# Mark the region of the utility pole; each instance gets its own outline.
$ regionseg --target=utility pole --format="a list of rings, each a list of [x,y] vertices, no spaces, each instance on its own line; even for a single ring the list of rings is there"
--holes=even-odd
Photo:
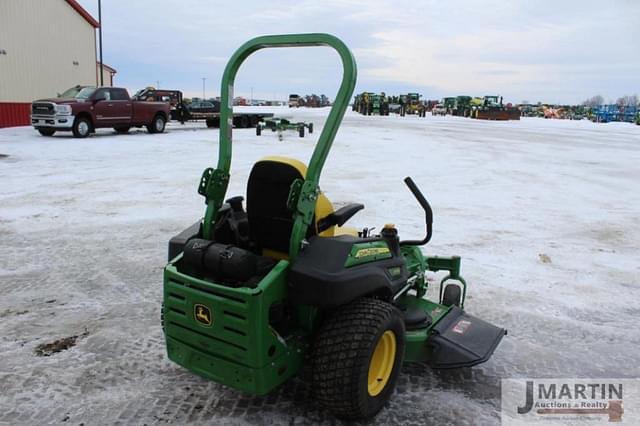
[[[253,87],[251,87],[251,93],[250,104],[253,105]]]
[[[103,59],[102,36],[102,29],[101,6],[101,0],[98,0],[98,10],[99,30],[98,28],[99,34],[99,46],[100,68],[100,86],[104,85],[103,67],[104,67],[103,63]]]
[[[205,85],[206,77],[202,77],[202,99],[205,100]]]
[[[158,80],[155,82],[157,83],[156,88],[157,89],[161,88],[160,87],[160,81]]]

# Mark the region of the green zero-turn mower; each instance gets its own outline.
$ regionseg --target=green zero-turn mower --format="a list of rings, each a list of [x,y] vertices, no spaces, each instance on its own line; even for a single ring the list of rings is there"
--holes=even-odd
[[[320,174],[356,84],[356,63],[349,49],[338,38],[325,34],[261,36],[247,42],[234,53],[224,71],[221,88],[222,95],[218,167],[205,169],[197,191],[206,198],[205,217],[169,241],[169,262],[164,271],[163,326],[169,358],[194,373],[239,390],[259,395],[268,393],[307,366],[311,370],[312,388],[319,402],[338,417],[349,419],[367,418],[376,414],[391,397],[403,362],[422,361],[435,368],[454,368],[472,366],[488,360],[506,331],[468,314],[463,309],[467,284],[460,275],[460,257],[425,257],[419,247],[429,242],[432,234],[432,209],[410,177],[405,182],[426,213],[426,237],[421,240],[399,240],[396,227],[387,224],[377,236],[367,229],[353,232],[342,226],[364,205],[350,204],[335,210],[319,188]],[[232,103],[234,80],[241,63],[253,52],[267,47],[331,46],[339,53],[343,66],[342,84],[307,168],[301,161],[271,156],[255,163],[248,178],[245,211],[241,195],[224,201],[229,180],[232,146]],[[448,271],[440,284],[438,301],[426,300],[427,271]]]

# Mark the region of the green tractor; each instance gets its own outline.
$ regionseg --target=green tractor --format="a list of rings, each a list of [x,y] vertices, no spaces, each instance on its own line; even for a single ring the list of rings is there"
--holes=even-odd
[[[305,128],[307,128],[309,133],[313,133],[313,123],[299,122],[293,122],[288,119],[275,117],[270,118],[266,118],[256,124],[256,135],[260,136],[265,128],[278,133],[278,138],[281,142],[284,139],[283,132],[289,130],[294,130],[298,131],[299,137],[303,138],[305,134]]]
[[[455,116],[468,117],[471,111],[471,104],[472,96],[457,96],[451,113]]]
[[[384,92],[379,93],[381,94],[371,93],[367,93],[367,97],[368,101],[366,113],[368,115],[389,115],[389,102]]]
[[[452,114],[455,107],[456,99],[456,97],[446,97],[444,98],[443,99],[443,103],[445,110],[445,114]]]
[[[492,95],[494,96],[484,96],[482,104],[478,106],[474,106],[471,116],[472,118],[488,120],[520,120],[520,111],[514,107],[503,105],[503,96]]]
[[[361,419],[373,417],[391,397],[403,362],[420,361],[437,368],[470,367],[488,360],[506,331],[464,312],[466,284],[460,274],[460,257],[424,256],[420,250],[432,237],[432,209],[412,179],[404,180],[426,214],[426,236],[419,240],[400,240],[395,226],[386,224],[377,235],[371,229],[351,230],[343,225],[365,206],[352,203],[336,210],[319,188],[320,175],[354,89],[357,71],[354,56],[341,40],[327,34],[300,34],[256,37],[235,51],[224,71],[221,87],[221,122],[217,168],[206,168],[198,185],[198,192],[205,197],[205,217],[169,241],[169,262],[164,270],[162,322],[169,359],[198,375],[251,394],[265,395],[306,367],[318,402],[338,418]],[[254,164],[247,182],[245,211],[242,195],[226,199],[232,152],[231,100],[236,73],[247,56],[263,48],[329,46],[338,52],[344,69],[340,89],[307,167],[301,161],[280,157],[267,157]],[[426,299],[427,272],[445,271],[449,274],[440,282],[437,300]]]

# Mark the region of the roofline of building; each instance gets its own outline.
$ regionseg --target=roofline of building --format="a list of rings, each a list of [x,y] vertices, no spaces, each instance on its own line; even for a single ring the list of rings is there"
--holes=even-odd
[[[100,27],[100,23],[93,18],[76,0],[66,0],[67,3],[91,25],[95,28],[99,28]]]
[[[101,64],[103,68],[111,72],[116,73],[117,73],[117,70],[113,68],[106,64],[103,64],[99,61],[97,61],[97,65],[100,66]]]

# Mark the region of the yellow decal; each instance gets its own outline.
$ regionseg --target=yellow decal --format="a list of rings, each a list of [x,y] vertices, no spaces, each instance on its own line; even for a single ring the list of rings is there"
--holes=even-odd
[[[354,257],[359,259],[360,258],[381,255],[386,254],[390,252],[389,248],[385,247],[376,247],[372,248],[369,248],[361,249],[357,251]]]
[[[212,325],[213,321],[212,315],[210,310],[207,306],[200,304],[194,304],[194,316],[196,320],[203,325],[208,327]]]

